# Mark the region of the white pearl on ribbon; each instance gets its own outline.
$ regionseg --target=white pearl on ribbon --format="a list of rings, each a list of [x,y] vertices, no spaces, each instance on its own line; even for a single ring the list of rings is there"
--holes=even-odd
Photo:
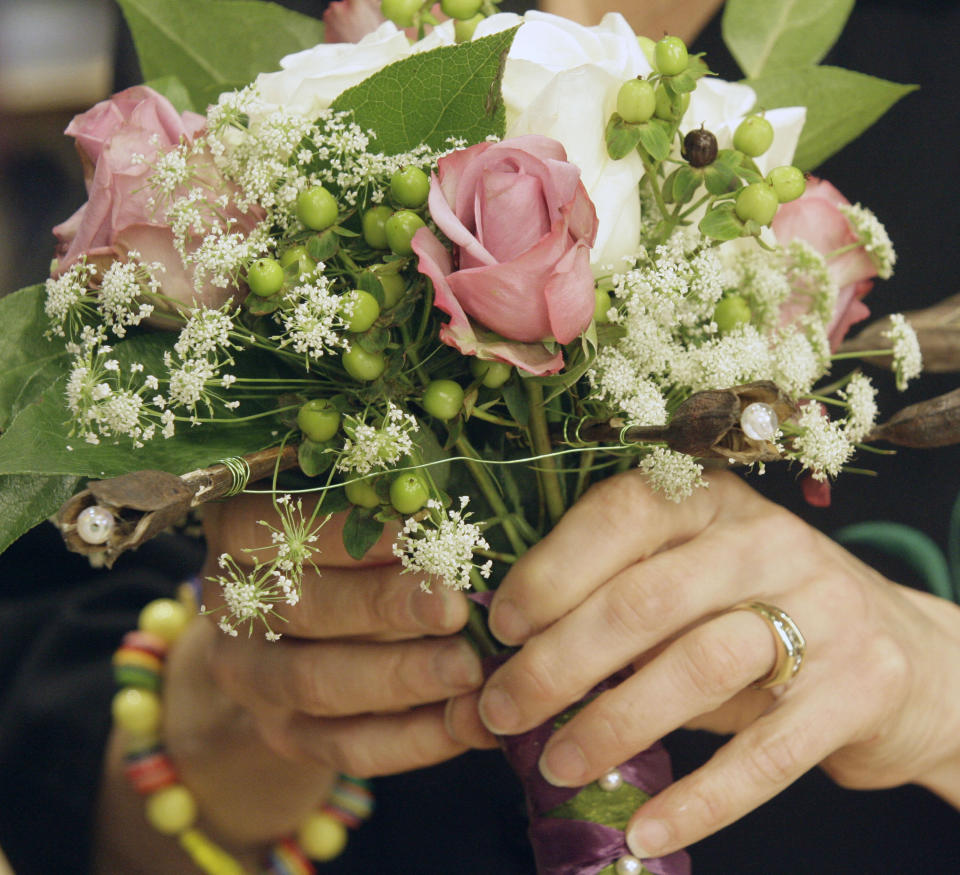
[[[87,508],[78,515],[76,523],[77,532],[81,539],[87,543],[94,545],[106,542],[114,529],[115,521],[113,515],[105,508],[96,505]]]
[[[616,769],[612,769],[596,780],[601,789],[610,792],[617,790],[623,785],[623,778],[620,772]]]
[[[779,428],[779,419],[774,408],[769,404],[762,402],[755,402],[746,406],[742,412],[740,422],[741,427],[746,436],[754,440],[769,441],[773,440]]]
[[[638,875],[643,871],[643,867],[641,861],[633,855],[628,854],[619,858],[615,865],[615,869],[616,875]]]

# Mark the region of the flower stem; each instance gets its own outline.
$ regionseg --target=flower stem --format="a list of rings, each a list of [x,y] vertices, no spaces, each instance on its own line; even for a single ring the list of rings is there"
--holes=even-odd
[[[562,487],[556,466],[556,461],[551,454],[552,447],[544,404],[542,386],[536,379],[525,380],[529,405],[530,415],[529,427],[531,442],[534,453],[542,456],[536,470],[543,489],[548,514],[553,525],[559,521],[566,509]]]
[[[476,451],[464,434],[456,442],[457,449],[465,459],[466,465],[502,528],[517,556],[527,551],[527,545],[519,535],[509,510],[504,503],[489,473],[479,461]]]

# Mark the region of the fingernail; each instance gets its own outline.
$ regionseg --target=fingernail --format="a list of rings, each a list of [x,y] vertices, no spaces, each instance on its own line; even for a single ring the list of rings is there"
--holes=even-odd
[[[628,832],[626,838],[628,846],[633,854],[640,859],[645,859],[660,856],[668,846],[671,832],[663,821],[652,819],[644,819],[635,824]]]
[[[479,708],[481,718],[489,730],[495,734],[509,734],[520,722],[520,712],[512,697],[499,687],[488,687],[481,696]]]
[[[588,764],[580,746],[571,740],[566,739],[550,745],[541,758],[539,766],[542,775],[550,783],[558,787],[575,786],[582,786],[586,781]]]
[[[461,639],[451,642],[439,651],[436,655],[438,675],[443,683],[448,689],[463,692],[478,688],[483,683],[483,675],[480,661],[470,645]]]
[[[490,628],[494,635],[505,644],[520,644],[528,638],[532,630],[530,624],[522,614],[514,603],[508,600],[503,600],[495,603],[490,619]]]

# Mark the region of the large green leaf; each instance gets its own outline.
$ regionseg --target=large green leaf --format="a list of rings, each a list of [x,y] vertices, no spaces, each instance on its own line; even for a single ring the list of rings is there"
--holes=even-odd
[[[42,388],[64,373],[68,358],[62,339],[49,340],[43,335],[49,324],[44,312],[45,291],[43,285],[35,285],[0,298],[0,323],[3,327],[4,339],[0,347],[0,430],[6,429],[20,410],[37,396]]]
[[[0,477],[0,554],[15,540],[58,510],[61,504],[73,494],[79,478],[68,476],[6,475]]]
[[[516,32],[514,28],[475,41],[417,54],[393,63],[337,97],[333,105],[334,110],[352,111],[356,122],[376,135],[378,148],[389,154],[409,151],[423,142],[436,149],[445,147],[451,138],[462,138],[471,144],[480,142],[489,136],[503,136],[505,128],[505,114],[500,88],[503,65]]]
[[[176,435],[170,439],[156,438],[141,448],[133,448],[129,439],[122,438],[116,443],[89,444],[80,439],[67,437],[69,414],[64,401],[64,379],[53,382],[46,382],[34,401],[23,409],[0,439],[0,474],[78,475],[96,477],[106,477],[149,468],[178,473],[205,466],[227,457],[249,453],[277,443],[280,427],[275,417],[269,416],[244,422],[221,410],[216,413],[224,422],[193,427],[179,422]],[[143,362],[147,372],[162,373],[162,352],[171,348],[177,336],[171,333],[142,335],[117,344],[113,353],[125,373],[132,362]],[[231,371],[241,375],[252,370],[263,376],[271,376],[273,359],[255,354],[246,354]]]
[[[262,72],[276,69],[282,56],[316,45],[323,40],[323,23],[313,18],[261,0],[117,0],[132,32],[145,81],[174,75],[181,80],[195,106],[201,109],[215,100],[220,92],[245,85]]]
[[[918,86],[892,82],[832,66],[812,66],[772,74],[756,79],[744,80],[757,92],[757,107],[767,109],[795,105],[807,106],[807,117],[794,160],[795,164],[806,172],[813,169],[867,129],[895,103]]]
[[[753,78],[794,67],[818,63],[835,43],[854,5],[853,0],[728,0],[722,20],[722,30],[725,43],[747,77]]]

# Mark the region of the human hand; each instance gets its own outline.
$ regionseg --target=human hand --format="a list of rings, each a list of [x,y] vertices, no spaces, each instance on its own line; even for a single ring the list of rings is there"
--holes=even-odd
[[[654,495],[635,471],[600,483],[566,514],[554,531],[518,561],[493,598],[491,630],[505,642],[524,646],[488,680],[478,706],[488,728],[507,735],[530,729],[584,696],[599,681],[632,663],[638,670],[616,688],[600,695],[554,734],[539,760],[545,777],[557,785],[580,785],[595,779],[681,725],[734,734],[714,758],[643,805],[628,827],[627,840],[637,857],[660,856],[699,840],[757,807],[818,762],[839,784],[860,788],[891,786],[914,780],[958,804],[960,788],[960,608],[890,582],[790,513],[766,501],[729,473],[710,475],[710,487],[676,505]],[[751,611],[728,609],[747,599],[771,602],[794,618],[808,642],[803,668],[791,683],[767,691],[750,688],[775,663],[775,643],[768,624]],[[450,705],[455,715],[475,710],[475,693]]]
[[[284,636],[277,642],[266,641],[260,629],[232,638],[217,631],[210,617],[191,626],[190,637],[175,649],[168,672],[182,680],[168,690],[168,710],[176,722],[167,728],[168,747],[187,784],[199,794],[204,813],[223,811],[221,828],[239,838],[276,835],[285,821],[293,824],[322,800],[336,772],[366,777],[424,767],[449,758],[467,749],[447,732],[444,723],[444,700],[477,688],[483,680],[479,660],[458,632],[467,620],[467,603],[462,594],[443,590],[424,594],[410,575],[401,575],[386,535],[360,563],[349,558],[341,543],[341,517],[333,517],[320,529],[315,558],[321,573],[306,570],[299,605],[277,608],[282,619],[272,624]],[[223,504],[209,506],[205,518],[208,546],[207,577],[216,574],[216,557],[227,551],[242,565],[269,558],[267,549],[251,554],[244,550],[269,544],[269,531],[256,521],[275,517],[266,496],[245,495]],[[215,611],[223,601],[217,585],[205,582],[205,607]],[[210,669],[205,678],[198,665]]]

